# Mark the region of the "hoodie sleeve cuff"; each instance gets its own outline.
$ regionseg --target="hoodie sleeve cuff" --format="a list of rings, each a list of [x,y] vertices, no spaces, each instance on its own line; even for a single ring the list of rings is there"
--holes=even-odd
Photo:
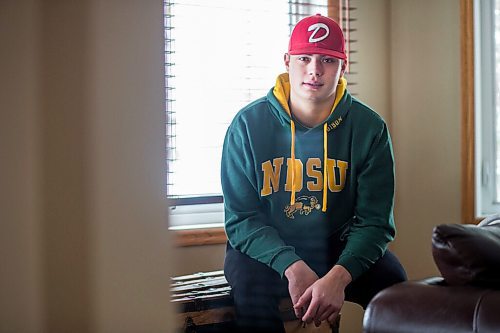
[[[271,268],[277,271],[283,279],[285,270],[292,264],[297,261],[302,260],[295,252],[291,251],[286,251],[288,252],[283,252],[279,254],[274,257],[271,264]]]
[[[367,270],[367,267],[361,263],[359,261],[357,258],[349,254],[342,254],[337,262],[337,264],[342,266],[349,272],[351,276],[353,281],[355,280]]]

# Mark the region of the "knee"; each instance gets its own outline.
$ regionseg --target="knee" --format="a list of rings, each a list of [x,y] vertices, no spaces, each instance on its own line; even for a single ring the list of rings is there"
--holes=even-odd
[[[403,267],[395,256],[391,252],[387,251],[385,255],[381,258],[366,272],[362,275],[348,287],[348,293],[350,298],[355,302],[366,308],[370,300],[380,291],[393,285],[407,280],[407,276]]]
[[[253,294],[259,293],[258,289],[261,282],[250,274],[234,274],[234,271],[230,278],[227,278],[228,282],[231,287],[232,293],[236,298],[249,298]]]
[[[387,255],[388,258],[386,259],[387,265],[387,278],[390,285],[406,281],[407,279],[407,275],[405,270],[401,264],[397,257],[390,252],[388,252]]]
[[[244,269],[235,274],[234,272],[228,280],[228,282],[231,287],[232,294],[236,301],[239,300],[249,300],[266,299],[266,302],[279,296],[280,292],[283,288],[281,281],[274,279],[270,279],[266,280],[259,272],[252,272]]]
[[[390,285],[405,281],[407,280],[407,276],[405,270],[396,256],[390,251],[386,251],[386,252],[372,267],[368,272],[373,277],[377,280],[382,280],[386,286],[390,286]]]
[[[266,265],[259,262],[235,250],[227,251],[224,266],[224,272],[229,285],[231,286],[232,292],[235,297],[251,298],[256,296],[261,297],[272,296],[282,290],[284,284],[286,289],[286,282],[282,280],[278,273]]]

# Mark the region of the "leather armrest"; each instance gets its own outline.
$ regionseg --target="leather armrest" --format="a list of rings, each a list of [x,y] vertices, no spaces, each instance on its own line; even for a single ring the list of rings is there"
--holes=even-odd
[[[432,240],[432,252],[436,265],[447,282],[451,285],[475,285],[480,287],[493,288],[498,289],[500,282],[500,222],[496,220],[485,220],[480,226],[472,225],[450,224],[442,224],[435,227],[433,231]]]
[[[447,285],[447,284],[443,277],[431,277],[417,282],[420,283],[428,285],[440,285],[442,286]]]
[[[364,316],[364,333],[423,333],[451,332],[455,333],[484,332],[500,332],[500,316],[492,313],[492,305],[497,310],[500,306],[500,291],[470,286],[443,286],[439,280],[434,279],[417,282],[404,282],[385,289],[375,296],[368,306]]]

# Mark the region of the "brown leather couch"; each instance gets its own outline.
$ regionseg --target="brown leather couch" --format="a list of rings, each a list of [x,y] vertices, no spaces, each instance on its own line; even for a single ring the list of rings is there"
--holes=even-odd
[[[494,215],[484,220],[478,225],[443,224],[434,228],[432,239],[432,248],[434,260],[443,276],[420,281],[411,281],[398,284],[384,290],[375,296],[366,309],[363,324],[365,333],[430,333],[445,332],[460,333],[464,332],[485,333],[500,333],[500,215]]]

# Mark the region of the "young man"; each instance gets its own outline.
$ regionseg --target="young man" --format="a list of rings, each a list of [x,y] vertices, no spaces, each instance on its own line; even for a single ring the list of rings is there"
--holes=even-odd
[[[294,27],[284,61],[287,72],[278,76],[275,87],[264,97],[248,105],[236,115],[227,132],[223,150],[221,175],[225,206],[225,229],[229,240],[225,260],[225,274],[232,289],[240,330],[247,332],[284,332],[278,309],[280,298],[291,297],[297,317],[308,323],[334,322],[345,300],[354,302],[366,307],[371,298],[380,290],[407,278],[398,260],[386,248],[395,235],[393,216],[394,186],[393,154],[388,128],[381,117],[349,94],[343,74],[347,63],[343,33],[335,21],[318,14],[303,19]]]

